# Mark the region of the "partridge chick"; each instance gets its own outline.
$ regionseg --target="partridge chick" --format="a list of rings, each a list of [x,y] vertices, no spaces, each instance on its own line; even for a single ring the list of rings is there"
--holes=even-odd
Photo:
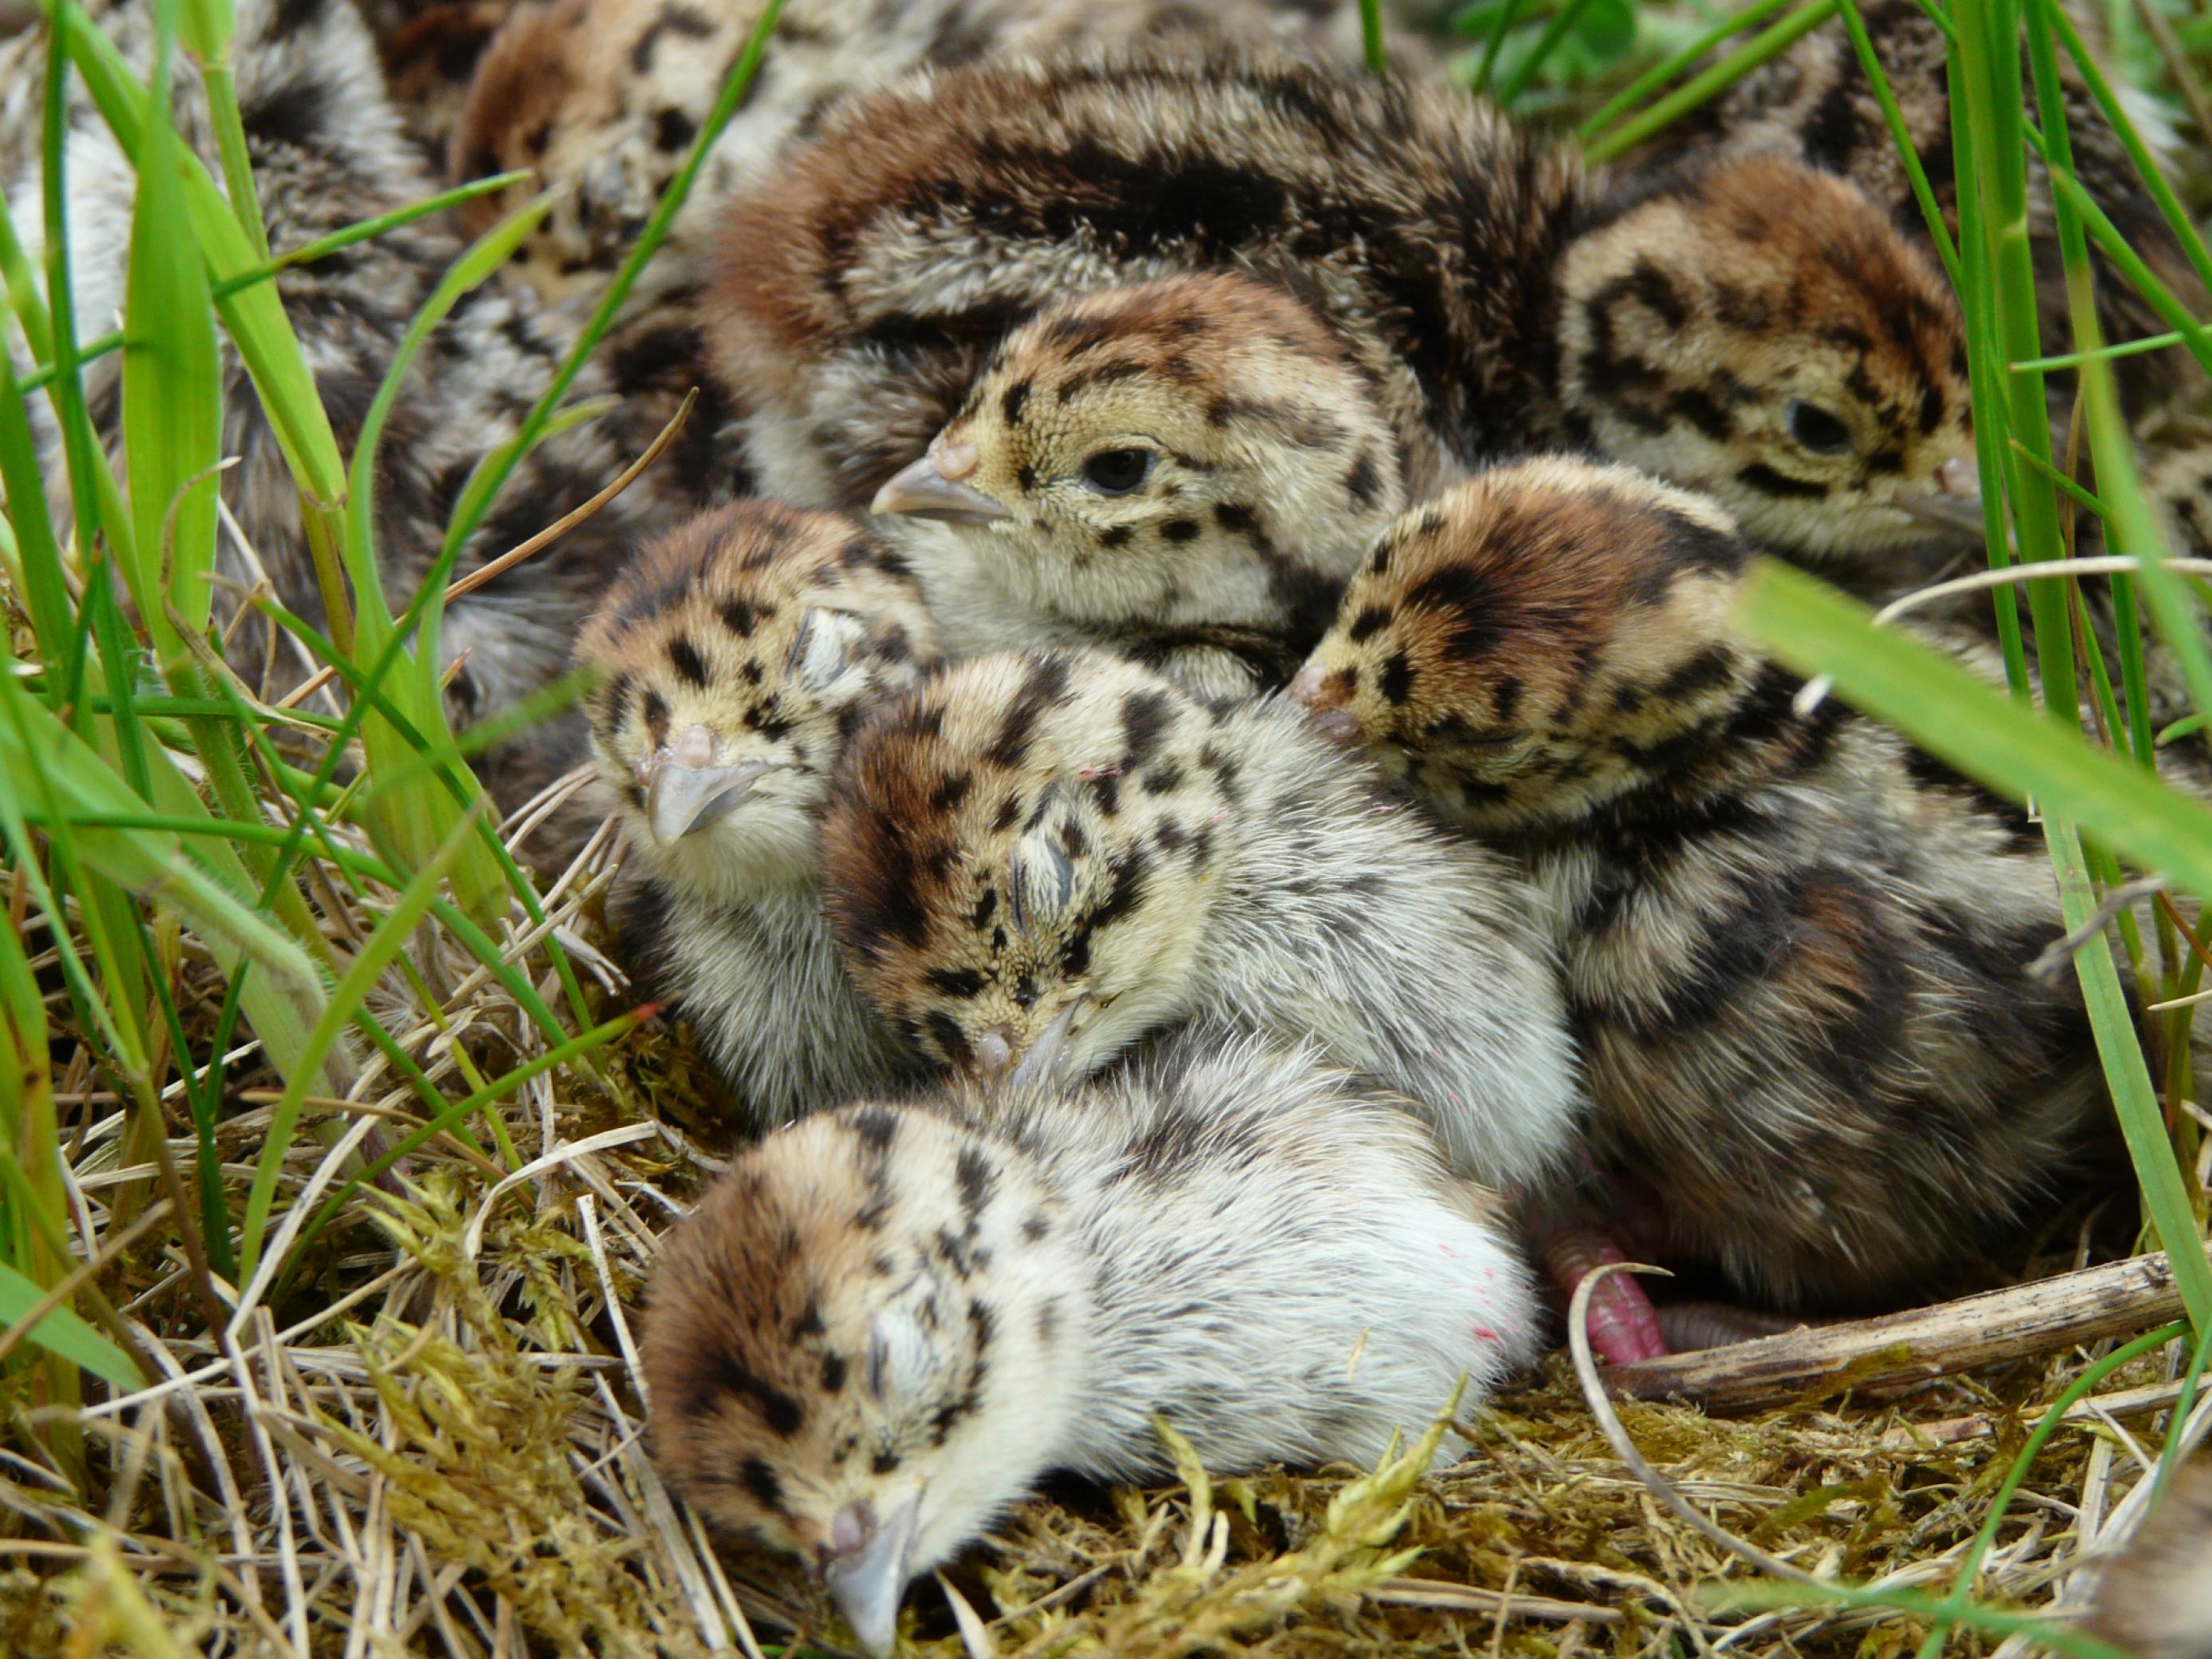
[[[596,286],[623,256],[687,155],[764,7],[756,0],[537,0],[515,8],[478,63],[451,142],[449,170],[454,183],[507,170],[529,169],[534,179],[467,209],[473,223],[486,228],[549,185],[559,191],[550,216],[529,240],[514,271],[550,299]],[[738,190],[775,185],[778,150],[813,133],[828,112],[919,65],[1049,53],[1074,46],[1129,46],[1169,34],[1182,42],[1261,40],[1356,62],[1360,39],[1356,5],[1330,0],[1314,4],[1218,0],[1202,8],[1166,0],[796,0],[783,13],[744,102],[720,138],[647,283],[667,291],[698,279],[698,253],[723,200]]]
[[[1199,690],[1232,695],[1285,681],[1328,626],[1343,578],[1408,496],[1435,484],[1439,460],[1423,451],[1418,387],[1280,289],[1224,273],[1105,289],[1050,305],[1001,343],[926,455],[884,483],[871,507],[913,562],[955,654],[1054,642],[1101,641],[1164,667]],[[1385,388],[1400,393],[1394,423],[1377,407]]]
[[[1103,1481],[1158,1479],[1173,1472],[1155,1414],[1182,1432],[1211,1472],[1381,1458],[1399,1430],[1418,1434],[1465,1382],[1477,1397],[1534,1352],[1534,1304],[1489,1194],[1448,1173],[1427,1133],[1389,1097],[1297,1053],[1215,1032],[1184,1037],[1148,1063],[1060,1098],[998,1085],[895,1106],[854,1106],[787,1127],[747,1154],[671,1236],[653,1279],[642,1344],[653,1455],[672,1486],[720,1525],[799,1556],[823,1577],[863,1648],[889,1653],[903,1585],[949,1559],[1054,1468]]]
[[[918,684],[937,656],[932,625],[908,576],[883,544],[841,516],[746,501],[692,520],[648,550],[612,586],[578,643],[579,659],[599,675],[586,703],[599,772],[626,831],[629,860],[612,908],[617,930],[639,972],[660,994],[673,994],[757,1129],[896,1084],[916,1069],[853,989],[823,914],[819,830],[832,769],[855,725],[874,707]]]
[[[1668,127],[1658,143],[1661,155],[1774,153],[1852,179],[1915,243],[1929,247],[1925,222],[1887,121],[1844,27],[1832,21],[1739,80],[1687,119]],[[2193,315],[2203,315],[2212,302],[2112,127],[2093,98],[2063,45],[2056,48],[2075,175],[2134,249]],[[1959,182],[1952,138],[1947,40],[1937,22],[1913,0],[1877,0],[1859,11],[1937,204],[1955,238]],[[2028,156],[2032,234],[2045,350],[2067,350],[2075,338],[2046,169],[2033,153]],[[2202,399],[2205,378],[2185,349],[2116,358],[2112,364],[2129,412],[2138,424],[2182,400]],[[2166,331],[2166,324],[2092,242],[2096,302],[2107,342],[2131,340]],[[2154,101],[2136,92],[2123,75],[2107,73],[2131,118],[2174,178],[2173,134]],[[2106,33],[2099,7],[2061,0],[2094,51]],[[2065,420],[2071,380],[2062,374],[2054,383],[2056,416]],[[2022,84],[2033,100],[2035,84],[2023,51]]]
[[[1500,859],[1446,839],[1375,795],[1366,768],[1338,753],[1283,703],[1201,702],[1157,672],[1092,651],[972,658],[888,709],[855,738],[841,764],[822,838],[830,910],[860,989],[900,1035],[957,1069],[1083,1077],[1146,1036],[1197,1018],[1224,1019],[1292,1041],[1315,1036],[1332,1058],[1413,1097],[1431,1113],[1455,1167],[1498,1184],[1528,1181],[1551,1168],[1571,1139],[1577,1088],[1537,901]]]
[[[1938,270],[1849,182],[1778,158],[1754,155],[1613,185],[1564,152],[1541,150],[1491,108],[1445,87],[1240,54],[1000,65],[915,76],[841,112],[726,212],[722,258],[702,309],[710,353],[753,412],[750,453],[766,486],[799,499],[860,506],[951,418],[998,338],[1042,305],[1076,292],[1176,272],[1233,269],[1293,287],[1349,338],[1364,334],[1418,386],[1431,442],[1466,465],[1549,441],[1587,441],[1721,498],[1759,540],[1808,560],[1863,555],[1924,537],[1921,513],[1975,490],[1961,321]]]
[[[1727,626],[1749,552],[1711,503],[1620,468],[1544,458],[1490,471],[1399,520],[1347,588],[1337,623],[1292,685],[1330,734],[1372,744],[1383,766],[1443,816],[1514,855],[1549,901],[1593,1106],[1589,1142],[1618,1212],[1652,1212],[1651,1235],[1625,1248],[1715,1261],[1740,1290],[1787,1310],[1846,1309],[1919,1296],[2027,1221],[2101,1150],[2109,1125],[2092,1037],[2072,975],[2039,976],[2029,966],[2063,932],[2047,856],[2027,817],[1831,699],[1806,718],[1792,710],[1798,683]]]

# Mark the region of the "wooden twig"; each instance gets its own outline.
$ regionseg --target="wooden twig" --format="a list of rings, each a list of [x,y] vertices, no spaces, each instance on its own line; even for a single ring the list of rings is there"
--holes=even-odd
[[[1808,1328],[1705,1351],[1609,1368],[1603,1373],[1609,1391],[1627,1398],[1690,1400],[1713,1410],[1738,1411],[1824,1397],[1845,1390],[1917,1382],[2146,1329],[2177,1318],[2183,1310],[2167,1255],[2157,1252],[1908,1312]]]
[[[2087,1396],[2067,1408],[2061,1421],[2071,1424],[2144,1415],[2173,1407],[2185,1391],[2184,1381],[2175,1380]],[[1883,1432],[1877,1443],[1883,1449],[1911,1449],[1927,1445],[1945,1445],[1995,1434],[2009,1419],[1990,1413],[1974,1413],[1934,1422],[1903,1423]]]
[[[465,596],[530,557],[588,520],[623,492],[656,460],[673,440],[699,398],[697,387],[688,390],[678,409],[642,453],[608,484],[580,506],[514,548],[450,583],[444,596],[448,603]]]
[[[1384,1604],[1494,1615],[1504,1610],[1514,1617],[1555,1622],[1578,1620],[1607,1625],[1620,1623],[1626,1616],[1618,1609],[1586,1603],[1516,1593],[1511,1595],[1480,1587],[1401,1577],[1384,1580],[1366,1592],[1368,1599]]]

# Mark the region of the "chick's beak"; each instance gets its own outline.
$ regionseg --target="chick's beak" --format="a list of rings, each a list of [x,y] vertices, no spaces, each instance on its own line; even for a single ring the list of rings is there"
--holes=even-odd
[[[1039,1032],[1011,1072],[1008,1083],[1017,1090],[1034,1085],[1050,1085],[1058,1083],[1073,1024],[1089,998],[1078,996]]]
[[[714,763],[712,738],[702,727],[694,727],[657,754],[641,769],[649,817],[656,840],[668,845],[721,818],[743,803],[758,778],[771,769],[769,763],[756,760],[722,764]]]
[[[982,492],[957,480],[974,471],[977,459],[972,445],[939,445],[887,481],[872,499],[869,511],[877,515],[897,514],[961,524],[983,524],[1013,517],[1009,509]]]
[[[1336,705],[1325,690],[1323,668],[1316,659],[1304,665],[1289,684],[1288,694],[1308,709],[1314,727],[1331,741],[1343,744],[1357,744],[1363,736],[1360,720],[1350,711]]]
[[[1910,516],[1970,544],[1980,540],[1984,532],[1978,465],[1972,456],[1954,456],[1939,465],[1934,477],[1934,495],[1901,497],[1896,504]]]
[[[861,1647],[878,1659],[888,1659],[895,1645],[898,1607],[909,1576],[921,1495],[915,1494],[879,1522],[871,1512],[854,1506],[841,1512],[833,1525],[832,1540],[843,1550],[823,1567],[823,1580],[836,1605]]]

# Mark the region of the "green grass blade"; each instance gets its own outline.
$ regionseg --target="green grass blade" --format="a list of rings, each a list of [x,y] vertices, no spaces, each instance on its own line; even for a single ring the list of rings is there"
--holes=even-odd
[[[317,1061],[330,1049],[393,958],[403,950],[429,908],[447,865],[465,847],[474,826],[472,817],[465,815],[443,843],[410,881],[341,978],[309,1038],[308,1054]],[[276,1188],[309,1091],[310,1079],[304,1070],[290,1079],[275,1111],[251,1188],[242,1223],[240,1254],[241,1273],[250,1281],[258,1264]]]
[[[126,279],[125,331],[133,342],[123,357],[121,416],[137,565],[127,575],[160,662],[174,667],[185,655],[168,613],[173,605],[194,632],[204,631],[211,611],[216,523],[216,473],[222,416],[220,371],[213,306],[204,263],[177,254],[191,242],[184,201],[183,146],[157,101],[142,151]]]
[[[46,1313],[24,1338],[127,1392],[143,1387],[146,1380],[131,1358],[70,1309],[58,1306]],[[0,1320],[11,1328],[32,1312],[46,1294],[39,1285],[5,1263],[0,1263]]]
[[[384,598],[374,544],[375,474],[386,422],[422,346],[462,296],[488,279],[550,211],[552,198],[544,196],[501,222],[455,260],[407,329],[363,422],[349,477],[345,551],[356,598],[356,647],[362,655],[396,656],[386,693],[437,755],[454,753],[435,661],[441,584],[426,584],[418,654],[410,654]],[[374,784],[366,801],[371,830],[388,855],[406,868],[418,868],[451,834],[455,811],[432,779],[404,772],[423,752],[381,717],[371,716],[361,728]],[[501,871],[473,842],[463,844],[448,861],[455,892],[465,909],[482,921],[495,915],[506,892]]]
[[[2141,866],[2167,874],[2191,892],[2212,893],[2212,811],[2147,775],[2137,768],[2021,704],[1923,643],[1873,624],[1866,609],[1802,572],[1765,560],[1747,582],[1738,620],[1779,659],[1797,672],[1830,676],[1845,700],[1902,732],[1932,755],[2013,799],[2032,799],[2076,823]]]
[[[1758,24],[1790,6],[1793,0],[1756,0],[1753,5],[1727,14],[1686,46],[1638,76],[1579,124],[1578,137],[1586,143],[1709,52],[1721,42]]]
[[[1679,118],[1709,101],[1742,76],[1778,55],[1834,15],[1837,0],[1814,0],[1765,30],[1723,60],[1641,112],[1590,141],[1586,151],[1592,162],[1607,161],[1644,142]]]

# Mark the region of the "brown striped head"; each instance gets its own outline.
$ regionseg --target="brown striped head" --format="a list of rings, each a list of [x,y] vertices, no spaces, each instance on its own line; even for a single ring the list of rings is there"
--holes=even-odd
[[[1406,495],[1398,441],[1380,406],[1382,378],[1310,308],[1280,289],[1239,276],[1207,274],[1103,289],[1052,304],[1004,340],[926,455],[882,488],[872,510],[943,520],[957,546],[916,558],[956,557],[1039,617],[1127,644],[1152,629],[1244,629],[1292,643],[1291,661],[1326,624],[1338,584]]]
[[[888,1653],[905,1582],[941,1563],[1024,1492],[1049,1464],[1083,1371],[1086,1328],[1068,1290],[1080,1281],[1068,1226],[1054,1199],[1022,1153],[926,1109],[864,1104],[815,1115],[774,1133],[744,1155],[668,1237],[651,1281],[641,1342],[653,1456],[670,1486],[720,1527],[799,1556],[826,1583],[864,1647]]]
[[[896,556],[844,516],[750,500],[702,514],[647,549],[610,588],[578,642],[577,660],[598,677],[586,702],[600,778],[614,794],[633,852],[654,873],[705,892],[734,897],[764,885],[810,877],[818,866],[817,832],[830,774],[851,731],[871,709],[915,684],[937,660],[934,629]]]
[[[840,769],[822,839],[826,902],[855,981],[890,1027],[935,1058],[961,1071],[1082,1077],[1145,1035],[1191,1014],[1199,948],[1237,830],[1237,763],[1216,726],[1215,712],[1155,672],[1100,652],[981,656],[958,664],[887,712],[857,735]]]
[[[1559,307],[1560,391],[1571,420],[1613,457],[1715,497],[1756,542],[1805,559],[1857,556],[1928,537],[1936,525],[1980,524],[1962,319],[1942,274],[1854,184],[1777,157],[1756,155],[1664,177],[1626,193],[1571,244],[1561,261]]]
[[[1729,715],[1759,671],[1759,659],[1726,629],[1725,617],[1749,554],[1727,516],[1708,501],[1621,467],[1543,457],[1480,474],[1394,523],[1348,586],[1336,623],[1291,687],[1331,735],[1374,744],[1382,765],[1458,823],[1494,832],[1573,820],[1671,769]]]

